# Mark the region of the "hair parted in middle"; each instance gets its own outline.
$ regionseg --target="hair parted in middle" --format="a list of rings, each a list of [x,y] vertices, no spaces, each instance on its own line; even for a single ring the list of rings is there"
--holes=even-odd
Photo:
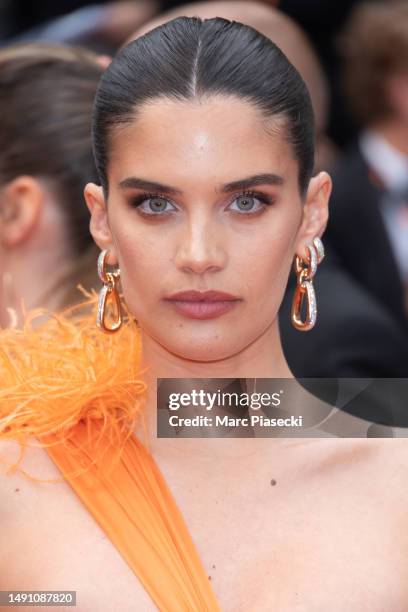
[[[139,108],[145,103],[160,98],[184,101],[216,95],[235,96],[255,105],[267,119],[272,118],[279,120],[283,134],[291,145],[299,167],[299,190],[304,195],[313,172],[315,127],[312,104],[306,85],[298,72],[279,48],[268,38],[250,26],[218,17],[203,20],[197,17],[178,17],[157,27],[125,46],[114,59],[102,76],[95,99],[92,127],[94,155],[100,181],[107,198],[108,194],[109,135],[115,127],[136,120]]]

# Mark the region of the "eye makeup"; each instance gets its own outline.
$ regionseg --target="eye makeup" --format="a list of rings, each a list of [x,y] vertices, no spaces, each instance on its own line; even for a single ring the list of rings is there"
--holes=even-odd
[[[128,199],[130,206],[137,209],[138,213],[146,217],[163,217],[173,213],[177,208],[165,194],[158,192],[145,192]],[[243,216],[254,216],[264,211],[269,206],[275,203],[275,198],[262,192],[251,190],[244,190],[239,193],[235,194],[229,203],[227,208],[231,206],[238,198],[252,198],[257,200],[260,202],[260,206],[254,210],[253,208],[245,210],[246,209],[233,209],[233,212]],[[141,208],[142,204],[154,199],[160,199],[167,203],[171,204],[173,210],[157,210],[155,211],[151,209],[147,212]]]

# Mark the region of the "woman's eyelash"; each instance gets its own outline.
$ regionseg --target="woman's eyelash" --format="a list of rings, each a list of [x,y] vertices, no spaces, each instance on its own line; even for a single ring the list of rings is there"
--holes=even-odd
[[[253,197],[259,200],[263,204],[263,208],[274,203],[274,198],[258,191],[245,190],[234,195],[230,203],[231,205],[238,197]],[[133,197],[131,201],[132,206],[139,207],[144,201],[155,198],[160,198],[170,202],[165,194],[157,192],[154,193],[146,192]],[[160,216],[166,213],[168,211],[164,211],[164,213],[157,212],[147,213],[139,211],[146,216]],[[242,211],[242,215],[247,214],[247,216],[254,213]]]
[[[244,191],[234,196],[236,197],[235,198],[243,196],[250,197],[255,197],[265,204],[267,205],[275,203],[274,202],[274,198],[263,193],[255,191]]]
[[[164,195],[165,194],[144,192],[134,197],[132,197],[131,201],[132,205],[137,206],[144,202],[146,200],[154,198],[161,198],[166,199],[168,198]]]

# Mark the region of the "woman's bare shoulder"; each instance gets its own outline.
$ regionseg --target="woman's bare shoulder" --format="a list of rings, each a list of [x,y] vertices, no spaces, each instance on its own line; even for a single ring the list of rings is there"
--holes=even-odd
[[[38,496],[42,490],[53,490],[45,487],[47,483],[40,482],[40,480],[52,479],[61,477],[59,470],[51,460],[44,448],[35,444],[35,440],[31,441],[23,448],[17,440],[11,439],[0,439],[0,497],[3,509],[12,509],[16,511],[33,502],[34,496]]]
[[[404,490],[400,492],[406,494],[408,501],[408,489],[406,485],[408,482],[408,438],[368,438],[366,439],[360,439],[351,447],[355,457],[356,462],[359,462],[362,470],[371,475],[371,483],[377,483],[383,490],[393,491],[394,488],[398,492],[404,483]]]
[[[375,497],[380,496],[384,501],[388,499],[394,503],[405,504],[408,511],[408,438],[338,438],[317,440],[318,444],[306,446],[302,464],[307,473],[319,479],[337,479],[342,482],[347,482],[347,488],[366,488]]]
[[[21,508],[22,498],[21,494],[24,489],[25,484],[23,475],[10,467],[18,461],[20,454],[20,445],[17,441],[0,439],[0,498],[1,502],[0,519],[0,536],[3,542],[8,541],[8,534],[10,534],[19,520]],[[23,501],[25,496],[23,493]]]
[[[378,440],[377,444],[377,461],[376,465],[383,489],[384,493],[389,492],[389,494],[395,497],[397,503],[400,499],[401,504],[405,504],[407,515],[406,519],[408,528],[408,438],[397,438],[393,439]]]
[[[408,437],[406,438],[378,438],[362,440],[362,448],[367,445],[367,451],[372,459],[375,466],[383,477],[387,477],[390,483],[399,479],[399,478],[408,479]]]
[[[0,439],[0,492],[2,492],[4,487],[15,477],[15,470],[11,468],[19,459],[21,451],[21,446],[18,441],[11,439]]]
[[[373,480],[377,477],[378,491],[377,498],[373,501],[378,504],[379,510],[383,515],[383,529],[390,531],[393,552],[396,564],[402,568],[406,576],[408,571],[408,438],[399,438],[386,440],[377,443],[378,449],[378,454],[372,475]]]
[[[383,512],[387,514],[386,520],[388,525],[400,526],[406,534],[405,541],[406,548],[408,554],[408,438],[383,438],[361,440],[358,446],[358,451],[362,456],[361,470],[357,470],[356,486],[367,492],[373,504],[377,504],[379,512]]]

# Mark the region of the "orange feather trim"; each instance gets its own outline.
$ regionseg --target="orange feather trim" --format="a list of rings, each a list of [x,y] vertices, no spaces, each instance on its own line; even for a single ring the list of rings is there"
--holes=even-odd
[[[23,329],[1,329],[0,334],[0,439],[18,441],[20,445],[20,458],[9,469],[18,469],[30,479],[39,482],[58,482],[65,478],[49,480],[35,478],[20,467],[25,446],[51,446],[46,440],[47,434],[54,434],[52,438],[72,449],[69,439],[77,423],[86,423],[89,438],[97,436],[93,445],[94,451],[92,459],[78,474],[83,472],[101,459],[108,439],[115,452],[114,466],[119,459],[126,442],[144,410],[146,384],[141,377],[146,370],[141,370],[141,329],[127,312],[121,330],[111,334],[105,334],[96,327],[97,295],[93,289],[91,294],[78,286],[87,299],[56,314],[43,309],[36,309],[25,314]],[[33,321],[45,315],[48,319],[38,327],[33,327]],[[103,437],[106,443],[97,445]]]

